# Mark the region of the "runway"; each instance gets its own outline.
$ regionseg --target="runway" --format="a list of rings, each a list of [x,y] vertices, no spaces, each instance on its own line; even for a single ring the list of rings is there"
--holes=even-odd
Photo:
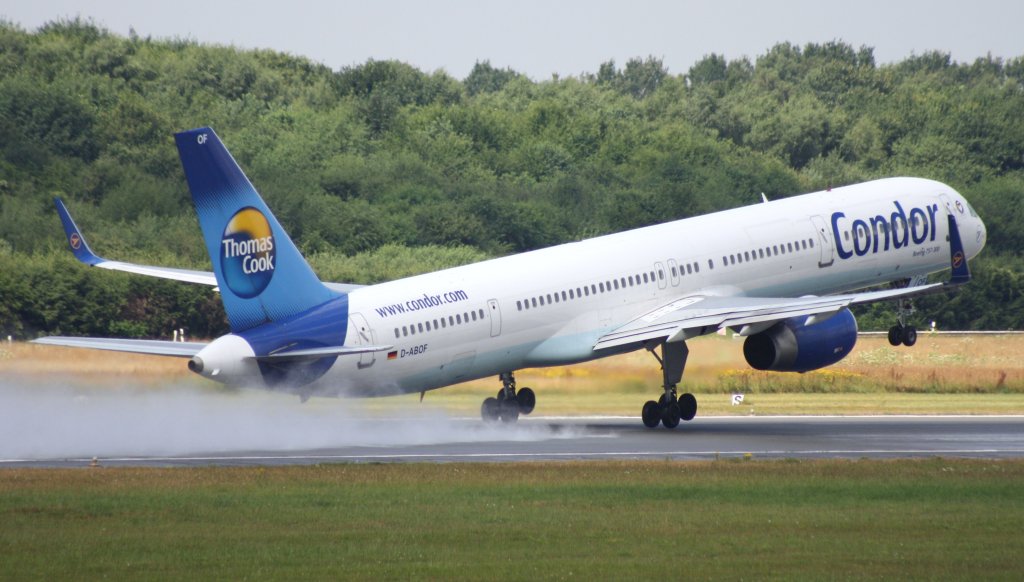
[[[524,418],[515,426],[485,426],[477,419],[448,419],[461,424],[463,430],[451,431],[447,437],[425,438],[431,428],[411,439],[396,438],[382,444],[360,442],[310,449],[196,451],[190,454],[97,457],[95,463],[104,466],[177,467],[204,466],[258,466],[336,463],[453,462],[513,462],[555,460],[625,460],[634,459],[708,460],[751,456],[756,459],[789,458],[908,458],[935,457],[1024,458],[1024,416],[911,416],[801,417],[702,417],[673,430],[644,428],[637,417],[552,417]],[[91,457],[39,459],[0,459],[0,467],[83,467],[95,462]],[[380,424],[380,418],[361,422]]]

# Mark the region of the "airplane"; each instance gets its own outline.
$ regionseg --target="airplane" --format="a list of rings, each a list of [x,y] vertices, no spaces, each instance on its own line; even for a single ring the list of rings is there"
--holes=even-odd
[[[742,337],[745,360],[755,369],[803,373],[831,365],[848,356],[856,343],[858,327],[850,306],[890,300],[900,305],[888,339],[893,346],[915,344],[918,332],[906,321],[909,299],[957,288],[971,279],[967,261],[983,250],[987,234],[982,220],[962,195],[941,182],[917,178],[888,178],[756,204],[367,286],[321,282],[212,128],[204,127],[175,134],[177,147],[214,271],[191,271],[108,260],[93,253],[61,199],[54,200],[71,250],[83,264],[212,286],[219,290],[231,332],[208,343],[52,336],[36,343],[188,358],[190,371],[223,384],[280,390],[301,396],[381,396],[429,391],[465,381],[497,376],[502,388],[480,406],[483,421],[512,423],[535,410],[537,396],[530,387],[517,388],[514,372],[526,368],[569,365],[646,348],[662,367],[662,387],[640,409],[644,426],[673,428],[697,415],[697,398],[680,390],[690,339],[728,329]],[[950,269],[949,281],[928,283],[927,275]]]

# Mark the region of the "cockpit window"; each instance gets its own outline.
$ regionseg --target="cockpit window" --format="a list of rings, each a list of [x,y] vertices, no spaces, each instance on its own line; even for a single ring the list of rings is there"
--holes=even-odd
[[[965,204],[971,216],[975,218],[978,218],[979,216],[970,204],[965,202]]]

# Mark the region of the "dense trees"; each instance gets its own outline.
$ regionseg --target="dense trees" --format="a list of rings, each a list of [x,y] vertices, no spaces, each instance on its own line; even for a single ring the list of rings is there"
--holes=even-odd
[[[806,45],[778,44],[753,60],[709,54],[683,74],[670,72],[656,57],[604,62],[594,74],[538,82],[481,60],[464,81],[391,61],[373,61],[335,71],[299,57],[174,40],[117,37],[87,21],[54,21],[32,33],[0,22],[0,332],[22,335],[51,332],[156,335],[178,326],[206,336],[224,327],[215,296],[207,290],[78,269],[62,252],[63,241],[50,199],[64,195],[97,251],[119,258],[204,269],[209,267],[173,146],[172,132],[201,125],[214,126],[314,264],[328,278],[366,283],[511,252],[515,252],[754,202],[762,192],[772,198],[889,175],[914,175],[944,180],[970,197],[990,227],[990,246],[975,267],[979,281],[959,296],[922,301],[921,312],[944,327],[1019,328],[1024,272],[1021,198],[1024,191],[1024,58],[984,58],[964,65],[937,51],[889,65],[876,65],[871,49],[836,42]],[[888,312],[879,307],[862,315],[865,326],[888,325]]]

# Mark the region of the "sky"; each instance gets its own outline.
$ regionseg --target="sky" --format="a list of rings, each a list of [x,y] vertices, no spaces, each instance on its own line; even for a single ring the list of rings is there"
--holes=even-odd
[[[398,59],[427,72],[442,70],[463,80],[477,61],[489,60],[493,66],[512,69],[538,80],[596,72],[600,64],[613,58],[621,67],[629,58],[653,56],[662,60],[672,74],[684,73],[705,55],[716,53],[731,59],[747,56],[753,60],[778,42],[804,43],[840,40],[855,47],[872,46],[879,65],[931,50],[947,52],[958,62],[971,62],[988,54],[1006,59],[1024,55],[1024,2],[1013,0],[861,0],[850,1],[798,0],[783,2],[724,0],[703,1],[605,0],[507,0],[499,3],[482,0],[362,0],[355,2],[340,0],[181,0],[154,2],[135,0],[0,0],[0,17],[31,31],[53,19],[83,17],[125,37],[132,28],[142,37],[187,39],[242,48],[265,48],[302,56],[336,69],[375,60]]]

